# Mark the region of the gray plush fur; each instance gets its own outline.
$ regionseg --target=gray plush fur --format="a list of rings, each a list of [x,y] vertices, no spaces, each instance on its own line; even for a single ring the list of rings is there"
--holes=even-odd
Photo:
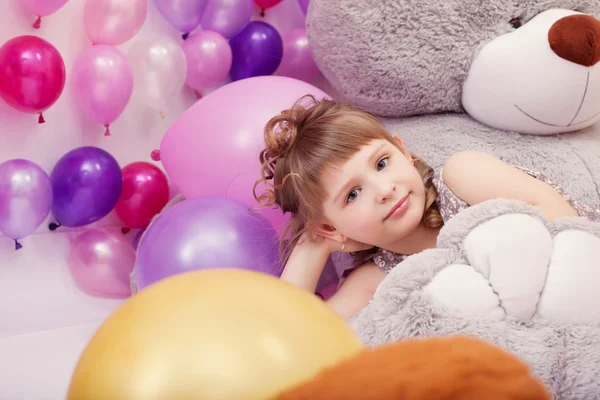
[[[440,0],[311,0],[307,19],[307,27],[312,54],[320,69],[342,98],[367,111],[383,116],[406,116],[445,112],[461,112],[461,89],[472,60],[482,46],[492,39],[514,29],[508,21],[518,16],[524,24],[541,11],[554,8],[570,9],[600,17],[600,0]]]
[[[526,322],[509,319],[499,321],[484,317],[469,316],[433,307],[423,289],[441,269],[451,264],[468,262],[462,251],[462,241],[476,226],[497,216],[509,213],[519,213],[531,215],[544,222],[553,233],[572,228],[580,228],[598,234],[599,225],[577,218],[567,218],[548,224],[538,210],[522,202],[501,199],[487,202],[470,208],[460,213],[443,228],[438,240],[438,248],[425,251],[410,257],[393,269],[379,287],[371,303],[350,322],[368,346],[375,346],[408,338],[419,338],[463,334],[477,337],[497,345],[518,356],[530,365],[535,374],[543,380],[556,399],[600,399],[600,324],[558,324],[536,318]]]

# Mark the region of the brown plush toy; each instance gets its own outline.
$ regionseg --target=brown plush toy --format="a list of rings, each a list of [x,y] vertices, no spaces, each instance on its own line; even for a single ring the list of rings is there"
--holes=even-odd
[[[317,375],[312,381],[305,383],[279,395],[276,400],[317,400],[321,399],[368,400],[434,400],[547,400],[552,399],[541,382],[531,375],[528,367],[514,356],[494,346],[472,337],[455,337],[421,340],[409,340],[365,350],[354,357]]]

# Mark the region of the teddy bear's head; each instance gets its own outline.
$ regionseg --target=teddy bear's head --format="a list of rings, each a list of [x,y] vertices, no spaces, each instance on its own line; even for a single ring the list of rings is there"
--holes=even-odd
[[[307,17],[309,39],[314,58],[324,75],[343,99],[365,110],[381,116],[399,117],[444,112],[467,112],[475,119],[494,128],[541,135],[578,130],[600,121],[600,21],[593,17],[600,15],[600,0],[494,0],[484,2],[473,0],[312,0]]]

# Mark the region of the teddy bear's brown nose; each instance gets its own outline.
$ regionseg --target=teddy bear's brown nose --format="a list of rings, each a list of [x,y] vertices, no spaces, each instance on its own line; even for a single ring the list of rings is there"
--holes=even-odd
[[[600,21],[591,16],[578,14],[565,17],[555,22],[549,31],[548,38],[551,49],[560,57],[569,61],[585,66],[594,66],[600,59],[600,50],[599,46],[600,34]]]

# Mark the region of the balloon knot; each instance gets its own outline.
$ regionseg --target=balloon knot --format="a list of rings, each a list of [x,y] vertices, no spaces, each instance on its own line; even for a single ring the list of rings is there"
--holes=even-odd
[[[260,16],[263,17],[265,16],[265,10],[263,9],[261,9]]]
[[[42,113],[39,114],[38,123],[41,124],[46,122],[44,118]]]
[[[105,124],[104,126],[106,129],[104,135],[105,136],[111,136],[110,130],[109,128],[110,124]]]
[[[159,114],[161,118],[161,119],[165,119],[166,118],[166,114],[162,109],[161,111],[160,109]]]
[[[196,99],[200,99],[202,98],[202,94],[200,93],[196,90],[194,90],[194,94],[196,98]]]
[[[23,246],[18,242],[19,241],[15,239],[14,241],[15,243],[15,249],[16,251],[21,249]]]
[[[55,223],[50,223],[49,226],[48,225],[50,231],[54,231],[62,225]]]
[[[121,230],[122,234],[126,234],[130,232],[131,230],[131,228],[127,227],[122,227]]]
[[[156,149],[151,152],[151,159],[154,161],[160,161],[161,159],[160,154],[160,150]]]
[[[33,27],[33,28],[37,29],[40,29],[41,23],[41,16],[38,16],[37,20],[34,22]]]
[[[187,33],[183,33],[182,36],[181,36],[184,41],[187,40],[190,34],[189,32],[185,32]]]

